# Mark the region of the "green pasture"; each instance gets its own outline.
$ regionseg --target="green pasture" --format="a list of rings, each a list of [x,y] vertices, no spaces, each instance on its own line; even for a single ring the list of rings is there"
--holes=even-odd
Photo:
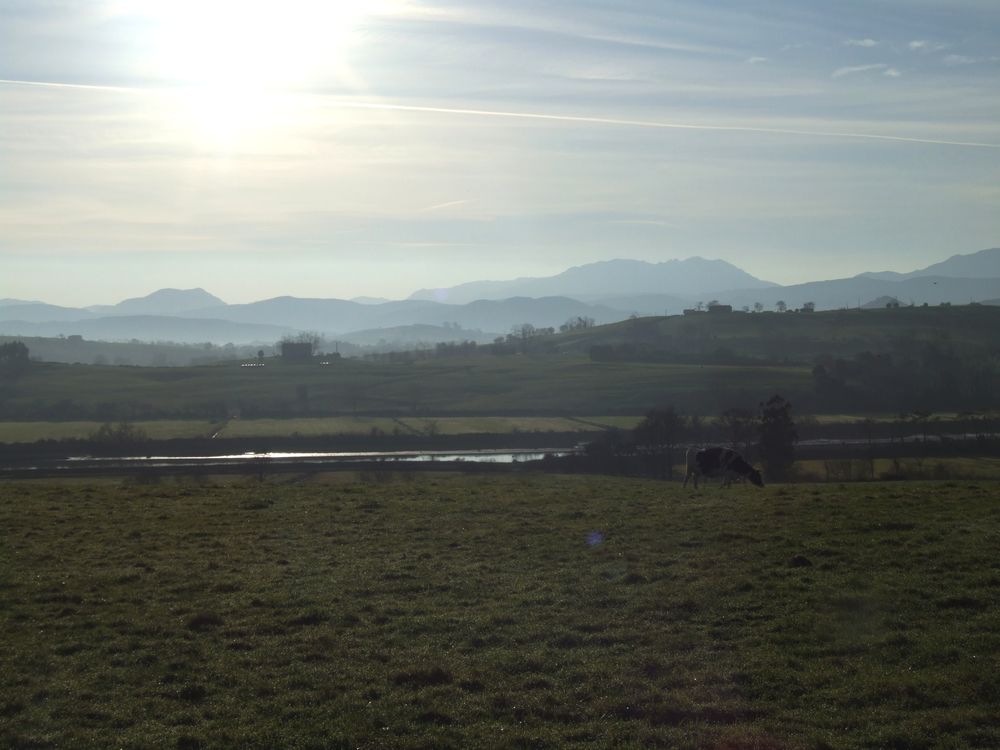
[[[894,459],[878,458],[871,462],[865,459],[802,460],[795,463],[795,471],[800,478],[818,481],[867,481],[871,479],[949,479],[955,478],[1000,480],[1000,459],[987,457],[903,457]]]
[[[345,416],[274,419],[235,419],[217,422],[202,420],[141,420],[133,424],[152,439],[189,438],[215,436],[222,438],[364,435],[378,433],[461,435],[478,433],[509,434],[520,432],[590,432],[613,427],[629,429],[640,421],[640,417],[410,417],[400,419],[382,417]],[[98,431],[103,423],[96,421],[76,421],[66,422],[44,421],[22,422],[0,422],[0,443],[27,443],[46,440],[86,439]]]
[[[587,352],[593,345],[642,344],[705,356],[722,349],[740,355],[810,363],[818,356],[852,357],[862,351],[880,352],[889,349],[916,352],[928,344],[985,353],[993,350],[1000,310],[992,306],[978,305],[871,310],[849,309],[811,313],[713,314],[640,318],[568,333],[557,340],[562,351]]]
[[[878,423],[895,423],[901,421],[901,414],[820,414],[810,417],[820,424],[855,424],[867,421]],[[932,412],[927,415],[926,419],[931,422],[952,421],[967,419],[969,415],[957,412]],[[983,418],[997,418],[993,412],[986,412],[974,415]]]
[[[42,364],[5,389],[1,402],[6,415],[30,413],[48,419],[77,417],[102,421],[127,417],[134,420],[154,418],[313,417],[323,413],[457,416],[465,415],[641,413],[653,406],[671,404],[686,413],[716,413],[732,405],[752,406],[776,391],[791,399],[813,388],[808,367],[761,367],[705,366],[633,363],[597,363],[573,356],[481,356],[465,359],[430,360],[411,363],[376,363],[344,359],[331,366],[273,364],[262,368],[242,368],[238,364],[181,368],[148,368]]]
[[[102,423],[95,421],[39,421],[33,422],[23,421],[21,422],[0,422],[0,443],[31,442],[50,440],[88,439],[101,428]],[[216,422],[201,420],[146,420],[133,423],[135,427],[152,439],[193,438],[211,436],[220,425]]]
[[[909,482],[684,490],[676,483],[555,475],[447,476],[374,473],[328,483],[297,476],[263,482],[0,482],[0,746],[11,748],[727,748],[818,750],[865,748],[995,748],[1000,746],[1000,566],[1000,486],[991,482]]]
[[[399,425],[390,418],[349,417],[270,419],[236,419],[228,421],[219,434],[220,438],[313,436],[370,434],[375,430],[391,434]]]
[[[519,432],[581,432],[600,431],[602,428],[583,419],[579,421],[571,418],[555,417],[456,417],[422,418],[405,417],[398,421],[412,431],[427,434],[457,435],[478,433],[495,434],[509,434]]]

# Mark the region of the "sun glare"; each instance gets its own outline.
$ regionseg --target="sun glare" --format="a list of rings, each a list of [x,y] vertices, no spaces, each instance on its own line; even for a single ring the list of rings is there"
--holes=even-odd
[[[295,99],[288,94],[321,81],[344,80],[349,74],[348,52],[359,43],[359,31],[371,17],[391,11],[392,0],[285,0],[281,3],[267,0],[176,0],[169,2],[128,3],[130,10],[148,23],[148,52],[142,68],[182,92],[182,111],[176,114],[198,133],[198,137],[219,146],[233,145],[250,134],[296,118],[282,109]]]

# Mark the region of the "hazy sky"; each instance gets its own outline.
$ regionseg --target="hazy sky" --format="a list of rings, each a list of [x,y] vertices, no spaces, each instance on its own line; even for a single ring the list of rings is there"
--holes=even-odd
[[[547,275],[581,263],[621,256],[657,261],[696,255],[727,260],[762,278],[782,283],[847,276],[866,270],[911,270],[959,253],[1000,245],[1000,3],[996,0],[505,0],[220,1],[204,0],[0,0],[0,296],[73,305],[113,302],[164,287],[203,287],[232,303],[286,294],[324,297],[405,296],[416,289],[484,278]]]

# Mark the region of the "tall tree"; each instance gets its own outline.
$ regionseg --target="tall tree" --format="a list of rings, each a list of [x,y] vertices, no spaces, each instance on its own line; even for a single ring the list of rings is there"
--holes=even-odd
[[[776,394],[760,405],[759,444],[760,455],[768,479],[781,480],[789,476],[794,460],[794,446],[798,438],[797,430],[791,415],[791,404],[782,397]]]
[[[749,410],[737,408],[729,408],[720,415],[718,422],[721,429],[729,441],[732,448],[744,452],[749,461],[749,455],[757,430],[756,416]]]
[[[0,377],[16,378],[25,372],[29,366],[29,349],[22,341],[11,341],[0,345]]]
[[[665,408],[649,410],[645,417],[635,428],[633,434],[636,445],[644,455],[652,457],[657,463],[661,477],[673,478],[673,455],[675,447],[681,440],[684,434],[685,422],[684,418],[676,412],[672,405]]]

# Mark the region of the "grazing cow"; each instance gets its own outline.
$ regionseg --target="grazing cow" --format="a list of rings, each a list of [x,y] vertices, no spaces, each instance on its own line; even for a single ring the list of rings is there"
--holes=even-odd
[[[686,474],[683,486],[686,487],[689,479],[694,477],[694,488],[698,488],[699,477],[722,477],[722,486],[728,486],[736,479],[746,479],[758,487],[764,486],[760,472],[751,465],[737,452],[727,448],[717,447],[713,447],[699,450],[694,448],[688,449],[686,456]]]

